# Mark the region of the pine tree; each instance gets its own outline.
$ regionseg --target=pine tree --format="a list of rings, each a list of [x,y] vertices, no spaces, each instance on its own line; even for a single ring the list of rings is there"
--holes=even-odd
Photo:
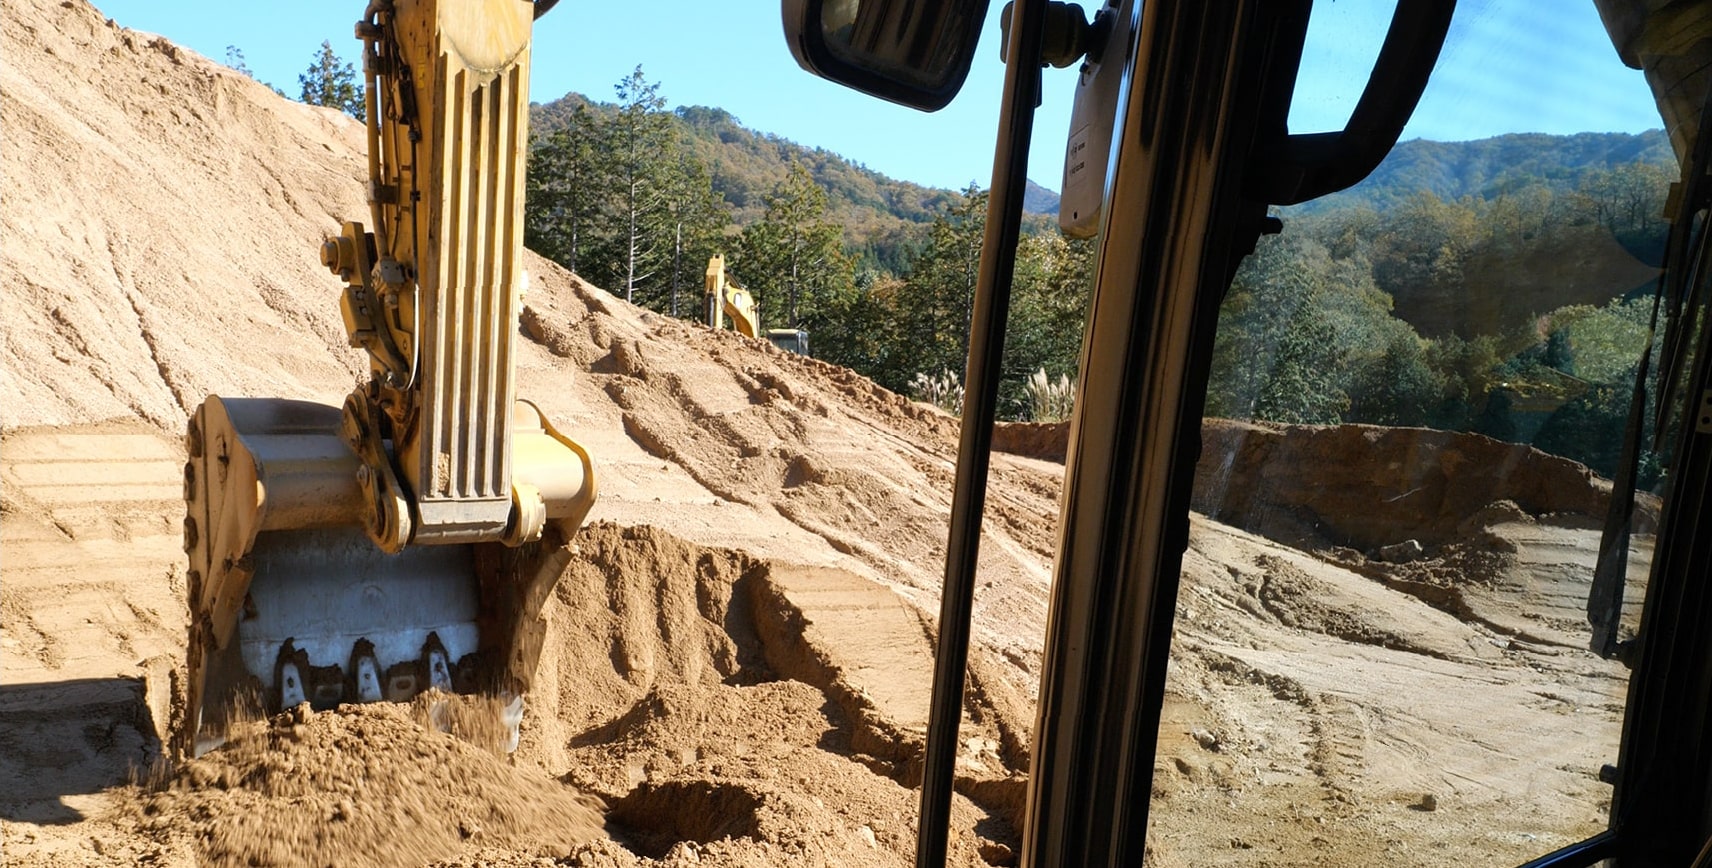
[[[1336,296],[1338,265],[1317,242],[1285,235],[1267,239],[1244,264],[1222,306],[1206,408],[1208,415],[1269,420],[1290,423],[1325,424],[1339,422],[1351,402],[1344,387],[1352,341],[1364,331],[1351,325]]]
[[[613,182],[607,160],[602,157],[607,126],[600,114],[580,104],[565,127],[538,138],[531,152],[526,191],[526,242],[530,248],[551,258],[573,272],[584,274],[587,251],[600,245],[610,234],[608,221],[603,219],[603,209],[613,194]]]
[[[722,196],[715,191],[707,167],[698,160],[684,156],[666,181],[667,209],[671,231],[671,260],[669,268],[669,303],[665,311],[675,317],[699,319],[703,313],[700,301],[706,264],[711,255],[723,252],[726,226],[731,222]]]
[[[868,269],[857,273],[848,286],[831,290],[822,304],[804,321],[812,336],[813,355],[817,358],[853,369],[894,392],[905,393],[916,370],[904,364],[902,348],[908,345],[900,325],[898,298],[904,283],[891,275]]]
[[[336,108],[360,120],[364,119],[366,112],[363,89],[357,82],[356,74],[352,65],[339,59],[329,41],[324,40],[315,58],[299,79],[301,87],[301,100],[307,104]]]
[[[680,317],[700,319],[702,277],[709,256],[722,251],[730,215],[720,194],[716,192],[706,164],[680,146],[676,118],[665,110],[658,83],[648,82],[640,66],[616,86],[618,106],[580,105],[559,120],[560,128],[537,137],[532,147],[527,191],[526,244],[635,304]]]
[[[1019,247],[1012,292],[1000,388],[1000,412],[1006,416],[1032,417],[1029,381],[1035,372],[1043,371],[1054,384],[1058,377],[1076,378],[1089,298],[1093,245],[1089,240],[1068,240],[1056,231],[1024,236]]]
[[[794,328],[801,327],[831,301],[833,294],[850,288],[854,271],[842,251],[841,228],[826,219],[827,196],[806,167],[799,162],[792,162],[787,178],[766,197],[766,211],[761,219],[744,230],[736,263],[763,312],[763,322]]]
[[[605,256],[614,291],[621,289],[626,301],[637,302],[637,290],[655,288],[656,280],[668,272],[670,261],[668,191],[670,169],[678,164],[676,134],[657,83],[647,81],[640,65],[615,87],[620,105],[610,124],[607,142],[613,161],[610,170],[614,184],[615,232]],[[664,292],[647,292],[643,301],[662,301]]]
[[[945,370],[961,372],[966,363],[970,322],[984,236],[988,194],[972,184],[950,214],[936,219],[931,229],[929,244],[911,269],[901,302],[907,335],[913,346],[915,371],[932,374]]]
[[[1337,347],[1329,324],[1316,308],[1311,292],[1294,309],[1279,334],[1268,372],[1255,403],[1254,414],[1259,419],[1294,424],[1337,424],[1350,404],[1347,395],[1336,387]]]

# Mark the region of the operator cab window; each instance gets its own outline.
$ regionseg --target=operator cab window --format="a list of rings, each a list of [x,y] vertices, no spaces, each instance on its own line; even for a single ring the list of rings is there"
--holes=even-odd
[[[1350,190],[1281,211],[1283,233],[1260,240],[1222,304],[1153,781],[1148,848],[1156,865],[1517,865],[1606,829],[1630,670],[1619,659],[1594,653],[1588,613],[1591,583],[1640,361],[1651,350],[1649,325],[1667,229],[1662,213],[1678,164],[1641,73],[1620,63],[1592,2],[1461,4],[1434,77],[1402,141],[1372,177]],[[1340,128],[1366,72],[1391,11],[1319,3],[1293,107],[1292,132]],[[1640,454],[1625,589],[1611,604],[1614,644],[1634,635],[1669,456]]]

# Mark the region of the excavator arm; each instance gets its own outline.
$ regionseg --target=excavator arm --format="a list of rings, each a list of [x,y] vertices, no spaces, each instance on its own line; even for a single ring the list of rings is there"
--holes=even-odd
[[[190,720],[182,747],[193,749],[197,730],[214,739],[233,707],[248,703],[270,713],[305,701],[322,708],[343,702],[409,699],[424,690],[493,691],[518,697],[527,687],[540,646],[539,609],[568,556],[564,544],[584,520],[596,494],[589,454],[514,391],[514,347],[525,279],[521,260],[531,22],[542,7],[524,0],[373,0],[356,29],[365,46],[370,222],[349,222],[320,248],[321,262],[347,282],[339,303],[350,342],[370,355],[370,377],[337,408],[303,401],[209,397],[191,420],[188,439],[186,545],[191,561]]]
[[[760,337],[759,313],[753,297],[748,291],[729,278],[725,269],[723,256],[716,254],[710,258],[705,275],[705,293],[706,323],[714,329],[723,329],[726,316],[730,318],[734,330],[747,337],[754,338]]]

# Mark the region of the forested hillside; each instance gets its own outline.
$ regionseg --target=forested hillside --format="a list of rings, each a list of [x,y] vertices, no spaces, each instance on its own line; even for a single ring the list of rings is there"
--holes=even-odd
[[[827,195],[827,217],[842,228],[847,246],[859,261],[895,271],[905,267],[923,240],[922,228],[947,212],[960,200],[960,191],[930,187],[891,178],[827,149],[810,147],[743,126],[739,119],[722,109],[699,106],[680,106],[665,113],[685,157],[705,165],[713,190],[721,196],[735,226],[745,226],[760,219],[766,211],[766,197],[789,176],[792,164],[801,164]],[[576,127],[581,109],[585,118],[610,118],[620,111],[619,105],[594,101],[573,92],[557,100],[533,106],[532,123],[538,136]],[[1056,215],[1058,194],[1031,181],[1025,199],[1025,212],[1038,215]],[[972,183],[986,179],[985,169],[971,178]]]
[[[1306,203],[1292,210],[1309,213],[1362,205],[1373,207],[1395,207],[1417,192],[1428,192],[1442,200],[1454,201],[1470,196],[1483,199],[1496,198],[1513,189],[1544,186],[1562,193],[1578,187],[1586,171],[1638,164],[1675,167],[1675,161],[1668,139],[1661,129],[1635,135],[1623,133],[1582,133],[1574,135],[1512,134],[1468,142],[1440,142],[1417,139],[1399,143],[1371,175],[1353,188]]]
[[[1676,168],[1663,134],[1513,135],[1466,143],[1406,142],[1370,178],[1352,190],[1284,211],[1285,233],[1261,241],[1224,302],[1207,411],[1211,415],[1306,423],[1366,422],[1468,430],[1544,445],[1607,472],[1615,458],[1594,448],[1626,414],[1625,390],[1646,343],[1647,298],[1666,235],[1661,213]],[[806,329],[814,355],[956,412],[985,216],[984,190],[939,190],[887,179],[839,155],[750,130],[722,109],[693,107],[671,110],[639,69],[617,87],[617,104],[597,104],[573,95],[537,108],[529,206],[530,245],[634,302],[683,318],[700,318],[702,274],[709,255],[720,252],[760,305],[764,327]],[[1006,352],[1001,411],[1011,418],[1050,419],[1067,414],[1084,322],[1093,246],[1061,238],[1045,216],[1033,215],[1020,253]],[[1038,190],[1030,198],[1055,208],[1056,196]]]
[[[1208,415],[1318,424],[1357,422],[1474,431],[1572,457],[1609,477],[1639,362],[1646,352],[1652,293],[1668,227],[1661,215],[1676,168],[1659,132],[1642,135],[1514,136],[1468,143],[1413,142],[1399,148],[1370,181],[1313,208],[1289,209],[1283,234],[1265,239],[1243,265],[1223,306],[1207,410]],[[1461,194],[1453,200],[1411,185],[1436,183]]]
[[[918,378],[943,384],[953,406],[957,389],[948,383],[961,369],[985,215],[985,193],[973,185],[962,191],[937,189],[887,178],[839,155],[744,128],[726,111],[695,106],[668,110],[660,88],[638,69],[615,87],[617,103],[601,104],[575,94],[534,108],[527,216],[529,246],[635,303],[683,318],[701,318],[703,273],[710,255],[725,254],[731,273],[757,298],[764,328],[805,328],[815,356],[851,367],[896,391],[907,392]],[[1028,217],[1030,239],[1022,253],[1006,392],[1012,415],[1024,414],[1025,383],[1030,372],[1074,373],[1091,246],[1058,239],[1049,216]],[[1028,198],[1040,207],[1056,207],[1056,194],[1034,186]]]

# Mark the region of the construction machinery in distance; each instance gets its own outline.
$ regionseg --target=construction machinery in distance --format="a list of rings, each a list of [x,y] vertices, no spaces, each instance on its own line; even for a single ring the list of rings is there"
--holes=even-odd
[[[729,317],[732,329],[747,337],[760,338],[759,316],[756,304],[752,295],[726,273],[723,255],[717,254],[709,258],[705,276],[705,323],[716,330],[725,328],[725,320]]]
[[[709,259],[705,275],[705,324],[714,329],[724,329],[728,317],[733,330],[749,338],[764,338],[780,350],[808,355],[808,331],[800,329],[771,329],[763,331],[760,324],[759,307],[752,293],[743,287],[727,272],[723,254],[716,254]]]
[[[356,28],[364,44],[370,208],[367,224],[351,221],[321,248],[321,262],[348,283],[339,303],[350,342],[368,352],[371,375],[338,407],[293,399],[208,397],[189,422],[185,532],[192,617],[187,710],[177,748],[197,753],[216,741],[235,710],[409,699],[425,691],[492,692],[508,699],[513,732],[538,657],[543,627],[538,612],[568,559],[567,544],[596,498],[590,455],[515,391],[513,347],[526,280],[521,259],[532,21],[552,3],[523,0],[372,0]]]

